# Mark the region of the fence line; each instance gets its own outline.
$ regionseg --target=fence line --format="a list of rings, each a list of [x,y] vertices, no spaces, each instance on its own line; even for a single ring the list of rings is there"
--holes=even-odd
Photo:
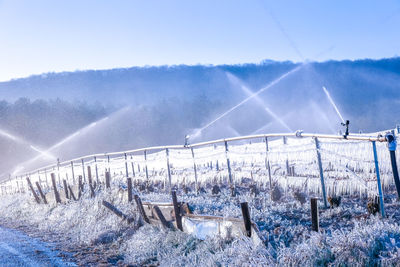
[[[377,191],[380,186],[377,182],[375,170],[380,169],[383,188],[393,185],[392,173],[389,156],[384,145],[389,139],[381,134],[339,136],[341,135],[313,134],[298,132],[292,133],[265,134],[235,137],[185,145],[157,146],[112,153],[94,154],[72,159],[43,167],[13,178],[0,184],[0,194],[5,194],[25,192],[24,178],[30,177],[33,183],[37,182],[45,191],[50,189],[48,178],[49,173],[55,173],[58,180],[57,186],[62,187],[61,178],[75,185],[78,176],[86,177],[85,167],[94,168],[97,182],[104,183],[106,174],[102,170],[113,170],[114,174],[113,182],[123,184],[125,178],[131,177],[135,181],[150,184],[160,184],[169,189],[180,185],[189,186],[193,184],[196,190],[207,183],[229,184],[234,195],[234,187],[242,184],[243,179],[248,178],[264,187],[282,186],[286,192],[288,188],[301,188],[310,192],[321,194],[326,204],[327,195],[343,193],[358,193],[362,195]],[[379,165],[375,165],[374,155],[370,145],[376,143]],[[250,144],[236,144],[242,141],[250,141]],[[282,143],[279,138],[284,138]]]

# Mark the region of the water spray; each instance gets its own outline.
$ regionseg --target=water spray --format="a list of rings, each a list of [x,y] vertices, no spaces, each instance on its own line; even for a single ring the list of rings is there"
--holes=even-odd
[[[303,67],[306,65],[302,64],[298,66],[287,72],[271,82],[266,86],[260,89],[249,96],[240,102],[223,113],[215,119],[204,126],[196,132],[194,133],[193,137],[200,135],[202,131],[206,129],[212,125],[216,122],[223,118],[230,113],[247,102],[251,99],[257,96],[263,92],[277,84],[284,79],[294,73],[298,71]]]
[[[322,87],[322,88],[331,104],[335,110],[337,114],[341,120],[342,124],[346,123],[345,122],[345,121],[334,101],[325,86]]]
[[[48,158],[53,159],[56,157],[52,155],[53,154],[44,151],[31,144],[31,143],[21,138],[7,132],[1,129],[0,130],[0,135],[1,135],[19,144],[26,146],[31,149],[38,153],[42,156],[44,156]]]

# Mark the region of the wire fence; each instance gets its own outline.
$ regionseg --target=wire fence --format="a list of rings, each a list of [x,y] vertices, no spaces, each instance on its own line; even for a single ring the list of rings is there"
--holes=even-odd
[[[268,190],[278,185],[285,190],[302,190],[312,194],[319,194],[326,201],[327,196],[347,194],[365,196],[378,195],[379,187],[384,191],[393,187],[394,183],[391,161],[388,150],[386,137],[377,133],[368,135],[350,135],[346,137],[338,135],[306,134],[299,132],[288,134],[270,134],[247,136],[215,140],[196,144],[152,147],[120,152],[90,155],[51,165],[9,179],[0,184],[1,195],[27,192],[27,176],[34,183],[38,182],[45,192],[51,191],[50,173],[54,173],[58,187],[63,187],[63,179],[69,184],[77,185],[79,175],[86,182],[89,167],[94,180],[98,184],[104,184],[106,170],[111,173],[113,183],[124,187],[128,176],[137,184],[156,185],[165,191],[184,186],[196,190],[210,184],[228,185],[232,188],[245,186],[250,182]],[[374,158],[374,148],[377,156]]]

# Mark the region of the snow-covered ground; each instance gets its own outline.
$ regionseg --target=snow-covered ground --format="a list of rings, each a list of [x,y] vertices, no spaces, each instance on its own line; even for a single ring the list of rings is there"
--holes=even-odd
[[[397,222],[400,218],[400,204],[391,201],[386,203],[388,218],[383,219],[378,215],[367,215],[366,199],[344,198],[339,208],[322,210],[320,214],[321,233],[311,232],[309,203],[301,204],[293,198],[292,194],[286,193],[279,202],[271,202],[268,192],[261,192],[257,198],[245,192],[232,199],[228,189],[223,189],[221,196],[214,196],[210,193],[203,193],[198,196],[178,191],[179,199],[188,202],[197,214],[209,214],[230,217],[241,217],[239,202],[248,201],[251,209],[251,217],[259,226],[261,235],[265,240],[264,244],[257,246],[246,237],[230,240],[215,237],[202,240],[178,231],[165,230],[154,226],[147,225],[140,227],[140,221],[134,204],[128,203],[126,191],[115,188],[110,192],[98,191],[96,198],[90,198],[88,191],[79,202],[72,201],[57,205],[52,201],[49,205],[37,204],[29,194],[22,195],[17,198],[13,196],[2,197],[0,211],[0,216],[5,219],[17,221],[35,227],[40,231],[49,231],[61,233],[77,245],[82,244],[97,246],[110,242],[115,243],[115,253],[122,256],[126,264],[147,264],[156,263],[162,266],[202,266],[297,265],[302,264],[311,265],[338,264],[357,265],[373,265],[377,263],[384,265],[396,265],[400,259],[400,228]],[[129,225],[101,205],[103,199],[111,202],[125,213],[134,217],[136,221]],[[161,193],[141,194],[142,200],[163,201],[170,201],[170,195]]]

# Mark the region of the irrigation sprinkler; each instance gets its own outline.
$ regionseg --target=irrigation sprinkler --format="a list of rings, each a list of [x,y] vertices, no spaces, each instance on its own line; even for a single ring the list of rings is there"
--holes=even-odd
[[[398,201],[400,198],[400,182],[397,164],[396,159],[396,153],[397,143],[395,135],[392,133],[388,133],[387,135],[386,133],[387,144],[390,155],[391,163],[393,174],[394,179],[397,192],[398,196]]]
[[[350,121],[348,120],[347,119],[345,123],[342,122],[341,125],[344,126],[345,126],[345,134],[343,136],[346,140],[347,138],[347,137],[349,134],[349,127]]]
[[[380,178],[379,166],[377,153],[376,146],[376,142],[372,140],[374,159],[375,167],[377,179],[377,183],[379,196],[379,201],[381,214],[383,218],[385,217],[385,213],[383,199],[383,195],[381,183]]]

